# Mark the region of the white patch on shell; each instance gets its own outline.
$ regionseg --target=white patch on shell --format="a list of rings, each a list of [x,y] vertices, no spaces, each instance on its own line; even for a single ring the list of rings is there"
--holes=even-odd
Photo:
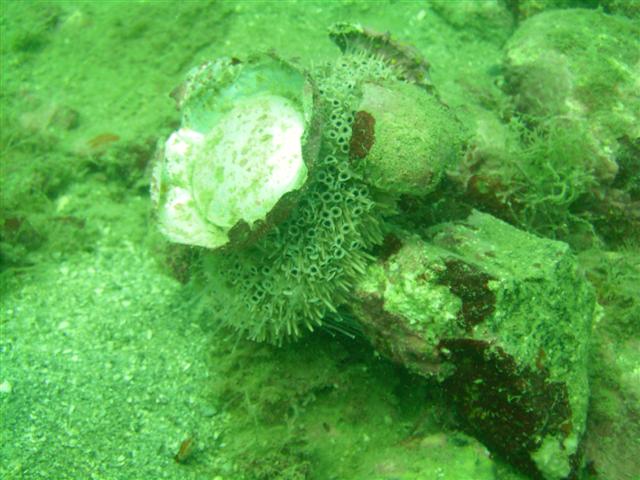
[[[301,112],[286,98],[267,94],[263,94],[242,99],[223,115],[209,132],[203,133],[184,128],[173,133],[166,142],[163,160],[155,169],[153,183],[158,192],[154,193],[158,203],[160,231],[172,242],[215,248],[228,243],[228,231],[241,220],[250,224],[264,219],[283,195],[302,186],[307,179],[307,169],[302,157],[301,142],[304,129],[304,121]]]

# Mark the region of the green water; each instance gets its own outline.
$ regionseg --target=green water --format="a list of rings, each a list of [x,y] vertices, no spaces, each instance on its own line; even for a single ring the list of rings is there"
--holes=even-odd
[[[338,21],[357,22],[415,46],[431,62],[430,76],[441,100],[449,106],[470,134],[462,163],[487,174],[458,201],[503,218],[523,230],[570,243],[602,306],[593,333],[590,363],[591,400],[582,477],[612,480],[640,479],[640,175],[638,3],[631,0],[583,1],[526,1],[343,2],[107,1],[97,2],[0,0],[0,423],[0,477],[8,479],[137,479],[294,480],[529,479],[466,432],[436,381],[413,375],[379,355],[363,337],[319,331],[281,348],[239,340],[208,318],[198,293],[180,283],[188,276],[184,259],[171,252],[156,229],[149,194],[150,166],[157,143],[178,127],[180,118],[170,94],[192,67],[221,56],[247,57],[251,52],[272,50],[309,66],[331,61],[339,52],[327,35],[328,27]],[[577,17],[548,16],[550,24],[571,25],[569,35],[548,40],[558,47],[546,56],[550,74],[513,69],[515,43],[537,45],[535,15],[554,14],[551,7],[579,13]],[[453,208],[441,195],[425,215],[430,220]],[[470,172],[463,168],[450,174],[458,181]],[[568,129],[562,121],[572,116],[580,119]]]

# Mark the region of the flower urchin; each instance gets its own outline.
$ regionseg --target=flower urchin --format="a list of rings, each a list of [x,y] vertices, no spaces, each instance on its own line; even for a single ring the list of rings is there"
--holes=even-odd
[[[273,56],[256,57],[247,62],[224,58],[194,70],[176,96],[183,115],[182,126],[165,144],[163,160],[155,167],[152,191],[162,232],[171,241],[205,247],[196,279],[213,301],[212,316],[250,339],[278,344],[327,323],[327,318],[350,300],[353,286],[373,259],[372,248],[383,242],[383,216],[394,210],[394,200],[400,193],[427,194],[440,178],[444,160],[433,155],[433,146],[450,140],[444,137],[431,144],[417,133],[411,145],[383,112],[400,95],[437,103],[430,93],[426,63],[383,36],[341,24],[334,32],[334,38],[344,51],[338,62],[315,68],[311,76]],[[386,188],[387,171],[396,167],[384,165],[389,152],[406,160],[406,170]],[[412,109],[400,124],[406,129],[415,124],[422,128],[424,123],[419,111]],[[372,105],[371,91],[381,91],[388,104]],[[376,135],[389,138],[391,148],[375,145]]]
[[[383,240],[379,207],[362,176],[351,163],[349,153],[353,107],[357,97],[345,84],[339,71],[323,76],[317,74],[320,100],[316,113],[325,119],[320,151],[311,164],[306,183],[295,206],[284,220],[251,245],[239,250],[228,251],[223,254],[212,253],[204,257],[202,273],[213,297],[224,299],[219,305],[220,319],[254,340],[276,343],[293,338],[326,322],[326,316],[348,301],[351,287],[357,277],[363,274],[372,256],[366,251]]]

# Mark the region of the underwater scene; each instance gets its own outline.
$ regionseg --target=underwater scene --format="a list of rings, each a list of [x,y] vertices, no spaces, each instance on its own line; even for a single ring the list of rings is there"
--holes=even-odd
[[[0,0],[0,475],[1,479],[373,480],[640,480],[640,2],[633,0],[530,0],[330,1]]]

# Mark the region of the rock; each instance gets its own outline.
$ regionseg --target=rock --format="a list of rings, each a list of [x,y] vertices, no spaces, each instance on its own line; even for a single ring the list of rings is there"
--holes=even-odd
[[[640,99],[638,95],[640,72],[640,27],[633,20],[586,9],[547,10],[532,16],[522,23],[506,44],[503,65],[503,90],[510,96],[514,111],[505,116],[511,120],[505,125],[486,114],[478,116],[465,158],[451,172],[464,191],[468,202],[501,218],[546,236],[563,239],[578,248],[587,248],[604,240],[610,248],[620,245],[622,239],[638,240],[640,233],[640,130]]]
[[[640,341],[637,337],[640,330],[640,249],[629,246],[623,251],[609,252],[598,249],[582,252],[579,257],[581,265],[596,290],[598,299],[603,308],[602,314],[593,329],[591,353],[590,384],[592,391],[585,444],[585,454],[591,470],[599,479],[634,480],[640,478],[640,390]]]
[[[556,10],[572,8],[583,8],[588,9],[597,8],[602,10],[607,13],[631,17],[632,18],[640,15],[640,3],[634,1],[624,0],[599,0],[595,2],[587,0],[504,0],[504,5],[513,15],[517,21],[522,21],[543,11],[550,10]]]
[[[583,123],[588,128],[599,154],[599,163],[593,167],[599,179],[606,182],[611,181],[617,173],[617,157],[623,146],[619,143],[623,139],[635,140],[640,136],[640,99],[637,94],[640,74],[640,26],[628,18],[608,15],[602,12],[579,9],[547,11],[534,16],[523,22],[506,45],[505,74],[505,90],[513,96],[517,109],[521,112],[539,119],[562,115],[569,122]]]
[[[356,162],[362,157],[368,182],[380,189],[386,191],[416,195],[426,195],[435,189],[447,168],[458,160],[461,150],[462,133],[457,119],[435,96],[414,85],[395,81],[365,83],[362,87],[362,99],[356,112],[351,143],[351,155]]]
[[[598,235],[612,246],[619,244],[622,237],[638,239],[640,223],[640,196],[637,186],[640,167],[640,98],[637,93],[640,88],[640,25],[631,19],[583,9],[545,11],[524,21],[505,45],[504,90],[512,97],[518,116],[534,129],[532,140],[525,142],[522,156],[525,170],[530,163],[542,164],[526,176],[533,180],[519,189],[525,197],[512,199],[512,204],[520,201],[539,210],[533,217],[547,217],[547,223],[557,226],[574,223],[568,214],[556,216],[552,212],[556,206],[567,208],[593,225]],[[560,199],[566,205],[553,205],[553,193],[549,194],[545,186],[554,184],[553,177],[544,178],[544,171],[551,171],[569,187],[562,191],[580,199],[579,203]],[[551,150],[550,161],[539,162],[535,154],[536,143],[543,147],[546,141]],[[561,154],[563,161],[559,163],[553,153],[559,151],[563,143],[576,146]],[[496,176],[483,164],[476,176],[484,179]],[[509,189],[502,189],[495,195],[502,198],[509,194]],[[512,185],[504,179],[517,176],[502,172],[503,184]],[[535,153],[527,162],[527,152]]]
[[[415,235],[399,234],[393,251],[386,252],[359,284],[353,311],[362,324],[366,335],[381,353],[423,376],[438,378],[466,422],[467,428],[490,448],[535,478],[558,479],[575,476],[582,463],[581,441],[585,430],[589,392],[587,370],[589,340],[596,302],[592,287],[578,272],[575,260],[567,244],[532,236],[486,214],[474,212],[464,221],[436,226],[428,231],[426,240]]]
[[[357,99],[349,144],[350,159],[369,184],[387,193],[423,196],[432,192],[438,185],[446,169],[458,162],[462,153],[462,143],[466,133],[452,111],[440,99],[429,77],[429,62],[413,47],[394,41],[390,35],[376,32],[357,25],[337,24],[330,29],[330,36],[341,50],[363,58],[362,64],[372,63],[374,75],[368,74],[355,88]],[[352,79],[358,78],[359,74],[357,66],[354,72],[345,72]]]

